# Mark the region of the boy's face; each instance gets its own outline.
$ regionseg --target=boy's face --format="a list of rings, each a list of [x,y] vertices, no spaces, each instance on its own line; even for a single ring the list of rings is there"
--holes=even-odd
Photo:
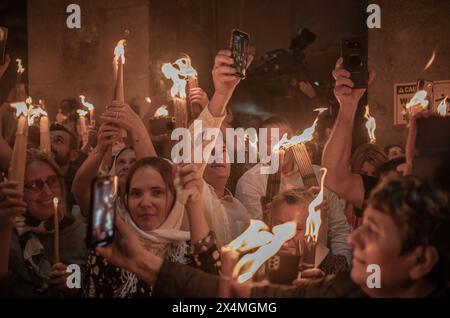
[[[364,212],[364,216],[363,225],[354,231],[349,238],[349,242],[353,248],[353,265],[351,273],[352,280],[370,295],[376,293],[393,293],[398,290],[402,290],[408,287],[412,282],[410,275],[411,268],[416,264],[416,258],[410,253],[401,254],[402,242],[400,232],[397,226],[389,215],[378,211],[369,205]],[[367,269],[370,264],[375,264],[379,266],[380,270],[380,275],[381,289],[377,290],[368,288],[367,283],[367,279],[374,271],[367,272]]]

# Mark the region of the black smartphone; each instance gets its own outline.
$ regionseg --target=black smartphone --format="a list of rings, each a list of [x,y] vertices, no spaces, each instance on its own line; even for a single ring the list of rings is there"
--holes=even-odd
[[[0,27],[0,64],[4,65],[3,64],[5,63],[6,47],[7,40],[8,34],[8,28],[4,27]]]
[[[105,177],[99,177],[95,178],[92,184],[91,201],[91,211],[87,236],[87,246],[90,248],[100,246],[105,246],[113,242],[114,236],[115,208],[115,198],[117,194],[117,185],[118,183],[117,176],[107,176]]]
[[[247,60],[249,47],[249,34],[246,33],[237,29],[233,29],[231,35],[230,48],[232,53],[232,57],[234,60],[234,64],[232,65],[236,70],[236,75],[242,78],[246,77],[247,64]]]
[[[354,84],[354,88],[367,88],[368,84],[368,70],[367,47],[367,39],[363,37],[356,37],[352,38],[343,38],[341,44],[341,55],[343,59],[343,67],[351,73],[351,79]]]
[[[163,118],[152,118],[149,120],[150,128],[152,135],[157,135],[170,134],[175,128],[175,117],[165,117]]]

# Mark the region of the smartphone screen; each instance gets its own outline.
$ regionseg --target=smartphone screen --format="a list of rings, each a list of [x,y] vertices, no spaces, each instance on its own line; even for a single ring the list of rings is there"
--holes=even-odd
[[[4,64],[5,62],[6,46],[8,33],[8,29],[5,27],[0,27],[0,64]]]
[[[114,233],[115,209],[115,199],[117,191],[117,179],[116,175],[111,177],[100,177],[95,179],[92,186],[92,203],[90,225],[88,235],[88,246],[91,247],[104,246],[109,244],[113,241]]]
[[[231,45],[232,58],[234,59],[234,63],[233,67],[236,68],[236,75],[243,78],[246,76],[247,62],[248,51],[249,41],[249,35],[246,33],[236,29],[232,31],[231,41]]]

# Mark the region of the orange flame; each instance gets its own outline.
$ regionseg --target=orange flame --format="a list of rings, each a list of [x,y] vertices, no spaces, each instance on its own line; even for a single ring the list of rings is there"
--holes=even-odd
[[[437,111],[440,116],[444,116],[444,118],[447,114],[448,102],[447,104],[448,96],[446,96],[437,107]]]
[[[324,194],[324,180],[327,173],[327,169],[322,167],[321,171],[323,174],[321,180],[320,191],[316,198],[309,204],[308,209],[309,213],[308,217],[306,221],[306,226],[305,237],[308,242],[317,242],[318,235],[321,223],[321,209],[315,210],[323,202]]]
[[[122,64],[125,64],[125,45],[126,41],[127,40],[123,39],[119,41],[118,42],[114,50],[114,59],[116,63],[121,59]]]
[[[163,105],[157,109],[154,114],[155,119],[156,118],[167,117],[169,114],[167,109],[167,105]]]
[[[85,97],[84,95],[81,95],[79,96],[82,104],[84,106],[89,110],[93,110],[94,109],[94,105],[92,103],[86,102]]]
[[[370,115],[369,105],[366,105],[366,110],[364,116],[365,119],[367,119],[365,126],[367,128],[369,137],[370,139],[370,143],[376,143],[376,135],[375,137],[376,123],[375,118]]]
[[[282,148],[287,149],[297,144],[310,141],[313,139],[313,135],[315,131],[317,124],[318,120],[318,116],[324,111],[328,109],[326,108],[319,108],[314,110],[314,111],[318,111],[319,113],[314,122],[312,126],[304,130],[302,134],[297,136],[292,137],[291,139],[285,142],[281,145]]]
[[[416,93],[406,105],[406,108],[409,109],[417,105],[418,106],[420,106],[425,109],[428,105],[429,103],[427,99],[426,100],[427,94],[428,93],[424,90],[421,90],[417,92]]]
[[[17,65],[17,73],[19,74],[23,74],[25,70],[22,64],[22,60],[19,58],[16,59]]]
[[[296,222],[289,222],[273,227],[272,232],[267,231],[268,229],[267,225],[263,222],[259,220],[252,220],[248,229],[240,236],[224,248],[225,251],[233,250],[243,252],[256,248],[259,248],[255,251],[247,254],[242,257],[236,265],[233,271],[233,277],[237,277],[237,281],[242,283],[250,279],[259,268],[271,257],[276,254],[283,244],[294,236],[296,232]]]
[[[177,60],[173,63],[164,63],[161,69],[164,75],[167,79],[171,79],[173,83],[171,90],[171,97],[177,97],[186,98],[186,87],[187,79],[198,76],[196,70],[192,67],[190,57],[184,57]]]

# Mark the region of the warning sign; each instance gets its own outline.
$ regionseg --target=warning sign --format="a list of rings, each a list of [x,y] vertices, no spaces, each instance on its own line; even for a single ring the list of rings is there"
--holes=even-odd
[[[407,104],[415,94],[418,85],[414,82],[410,83],[403,83],[394,85],[394,126],[399,127],[406,127],[407,122],[406,117],[405,109]]]

